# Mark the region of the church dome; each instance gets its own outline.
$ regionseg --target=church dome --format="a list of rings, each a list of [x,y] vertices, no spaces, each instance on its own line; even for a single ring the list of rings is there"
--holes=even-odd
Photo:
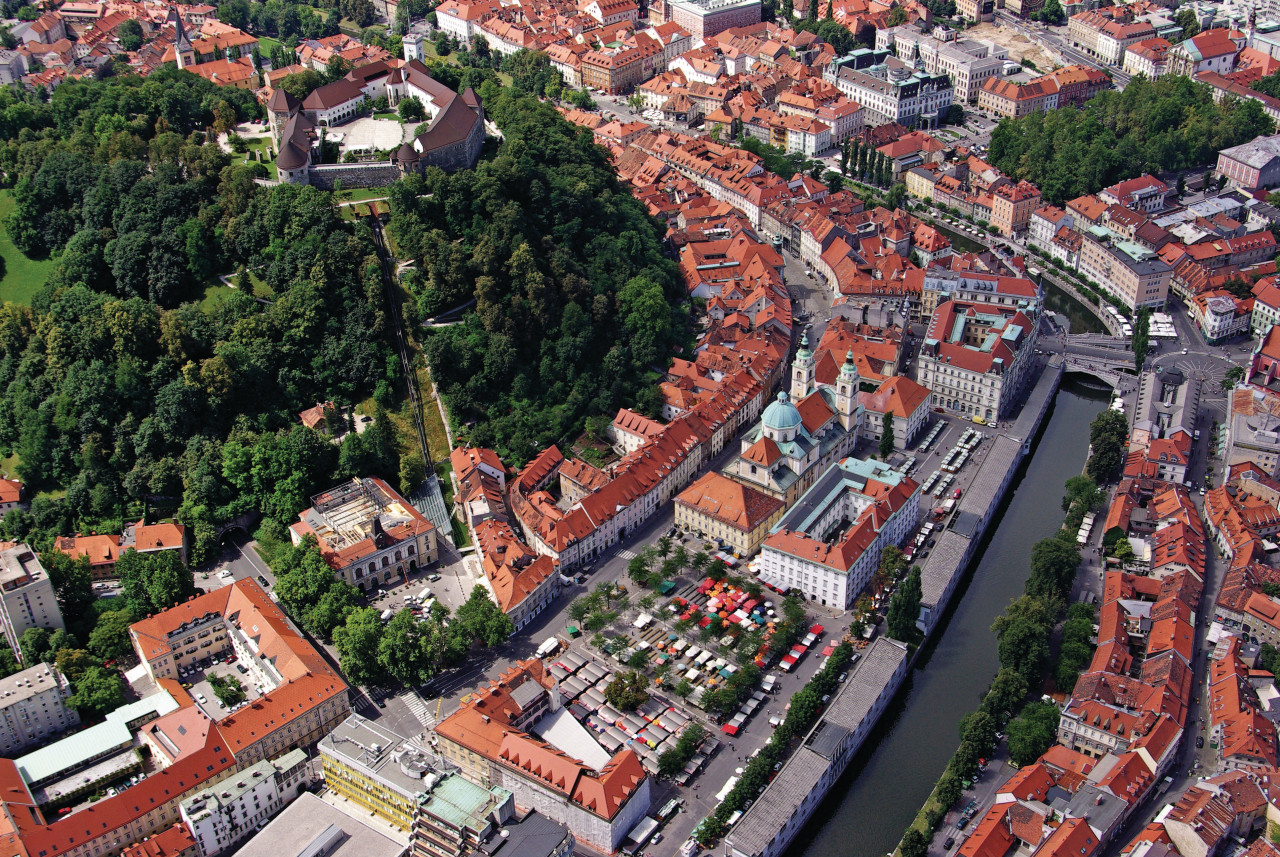
[[[783,391],[778,394],[777,400],[765,408],[762,417],[763,428],[776,432],[784,432],[796,429],[802,424],[802,418],[797,408],[791,402],[787,393]]]

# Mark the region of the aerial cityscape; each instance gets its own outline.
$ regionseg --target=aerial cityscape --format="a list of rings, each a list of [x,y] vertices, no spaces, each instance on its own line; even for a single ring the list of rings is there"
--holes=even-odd
[[[1269,0],[520,0],[0,0],[0,857],[1280,857],[1280,2]]]

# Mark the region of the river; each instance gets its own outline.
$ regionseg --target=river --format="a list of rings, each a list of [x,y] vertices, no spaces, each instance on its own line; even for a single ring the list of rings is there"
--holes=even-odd
[[[1071,333],[1107,333],[1106,328],[1091,310],[1050,282],[1037,277],[1036,279],[1043,288],[1046,307],[1050,310],[1068,318]],[[948,228],[939,223],[935,223],[935,227],[952,242],[953,248],[961,252],[982,252],[988,248],[981,243],[953,229]],[[1029,255],[1028,266],[1044,267],[1047,263],[1041,259]]]
[[[1060,501],[1065,480],[1081,471],[1087,452],[1089,422],[1107,405],[1108,393],[1070,382],[1064,384],[1046,418],[1042,434],[993,527],[987,544],[977,557],[971,577],[953,596],[951,614],[931,650],[926,650],[898,696],[847,771],[790,852],[808,857],[881,857],[892,850],[933,787],[958,744],[958,720],[976,707],[999,666],[995,639],[989,628],[1011,599],[1022,594],[1032,545],[1061,525]]]

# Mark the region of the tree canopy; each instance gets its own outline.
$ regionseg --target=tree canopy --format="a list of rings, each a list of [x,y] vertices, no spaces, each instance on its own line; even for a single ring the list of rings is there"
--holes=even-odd
[[[518,465],[539,449],[579,432],[587,416],[611,416],[624,404],[656,415],[659,405],[656,383],[678,345],[689,346],[691,333],[684,290],[673,264],[662,255],[662,229],[619,184],[604,150],[594,144],[590,132],[567,124],[550,105],[511,90],[486,87],[486,109],[505,137],[494,158],[482,160],[474,171],[449,174],[433,169],[397,183],[390,191],[391,232],[405,255],[419,260],[419,268],[406,279],[422,318],[475,302],[460,324],[432,330],[423,347],[453,421],[472,443],[492,447]]]
[[[920,611],[922,595],[922,583],[920,567],[914,566],[890,600],[887,615],[887,634],[895,639],[906,642],[916,642],[921,634],[916,625]]]
[[[209,557],[218,523],[250,510],[262,510],[279,527],[293,518],[313,492],[337,476],[335,447],[297,425],[297,412],[323,400],[393,402],[400,369],[387,346],[380,273],[368,231],[339,217],[330,194],[309,187],[256,185],[254,166],[233,164],[202,131],[261,115],[249,91],[219,87],[187,72],[161,68],[144,81],[134,76],[67,81],[46,104],[0,90],[0,175],[14,186],[14,210],[7,227],[15,244],[28,255],[58,254],[48,281],[27,307],[0,307],[0,449],[19,455],[18,472],[32,490],[65,489],[65,495],[14,517],[12,527],[42,550],[59,531],[119,528],[127,506],[166,505],[194,532],[193,562]],[[198,303],[219,272],[251,270],[273,300],[265,306],[241,289]],[[395,479],[400,465],[394,453],[378,475]]]
[[[1249,141],[1259,135],[1273,133],[1274,125],[1256,101],[1230,98],[1215,104],[1211,87],[1182,76],[1169,75],[1153,80],[1137,77],[1122,91],[1104,90],[1081,109],[1066,107],[1013,120],[1004,119],[992,133],[989,162],[1014,179],[1027,179],[1039,187],[1046,202],[1059,205],[1081,195],[1093,193],[1116,182],[1142,174],[1187,169],[1214,162],[1220,150]]]
[[[1128,440],[1128,424],[1124,414],[1108,409],[1099,413],[1090,424],[1090,441],[1091,453],[1086,463],[1086,473],[1096,482],[1101,484],[1110,481],[1119,475],[1124,462],[1124,455]]]
[[[1007,727],[1007,740],[1011,759],[1018,765],[1027,765],[1033,763],[1056,742],[1060,713],[1055,703],[1035,702],[1027,705],[1019,716],[1010,721]]]

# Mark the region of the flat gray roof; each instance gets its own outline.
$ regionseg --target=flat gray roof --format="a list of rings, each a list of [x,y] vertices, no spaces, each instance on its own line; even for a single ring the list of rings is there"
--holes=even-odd
[[[502,828],[505,835],[493,836],[477,848],[479,853],[499,857],[550,857],[556,853],[569,835],[568,827],[538,813],[534,810],[517,823],[509,824]]]
[[[881,636],[867,649],[833,699],[827,712],[811,730],[804,745],[787,761],[780,772],[732,830],[728,838],[731,850],[748,854],[761,854],[799,809],[827,771],[836,748],[833,743],[856,731],[907,656],[906,645]]]
[[[328,852],[327,857],[399,857],[406,852],[407,848],[370,826],[310,793],[303,793],[270,823],[235,853],[234,857],[297,857],[308,850],[314,840],[326,832],[331,824],[340,829],[343,833],[339,846]]]
[[[847,680],[835,695],[823,719],[840,725],[851,731],[856,731],[890,680],[893,674],[907,657],[906,645],[885,637],[880,637],[864,650],[860,659],[852,669]]]
[[[729,850],[746,854],[761,854],[798,811],[806,799],[816,788],[831,764],[829,760],[807,746],[802,746],[792,756],[760,797],[731,830],[728,836]]]
[[[434,770],[440,770],[445,767],[435,755],[416,743],[380,725],[353,714],[319,742],[320,750],[358,769],[362,769],[373,777],[407,795],[414,796],[425,790],[423,776]],[[416,776],[406,772],[405,766],[421,773]]]
[[[936,608],[941,598],[964,554],[968,550],[971,541],[969,537],[947,529],[937,540],[935,545],[921,569],[922,585],[922,606]]]
[[[4,708],[36,695],[62,686],[61,676],[47,664],[40,663],[0,680],[0,708]]]
[[[951,529],[960,534],[972,538],[976,537],[978,524],[990,508],[993,496],[1007,477],[1010,469],[1015,465],[1021,454],[1022,441],[1018,438],[1000,435],[989,443],[984,457],[971,483],[962,496],[955,519]]]

